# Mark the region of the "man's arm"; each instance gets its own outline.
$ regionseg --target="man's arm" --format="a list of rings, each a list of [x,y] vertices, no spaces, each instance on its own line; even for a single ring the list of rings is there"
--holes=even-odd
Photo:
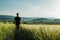
[[[20,18],[20,25],[21,23],[21,16]]]

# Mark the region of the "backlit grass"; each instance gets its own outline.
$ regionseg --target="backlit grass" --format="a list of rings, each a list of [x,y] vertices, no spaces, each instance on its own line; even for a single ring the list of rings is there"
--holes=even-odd
[[[28,24],[21,24],[20,31],[19,35],[20,34],[19,38],[20,36],[20,40],[60,40],[60,25],[52,25],[40,24],[35,25],[37,24],[33,25],[35,24],[32,25]],[[7,24],[0,23],[0,40],[13,40],[14,39],[15,31],[14,32],[15,28],[15,26],[16,25],[12,24],[7,23]]]

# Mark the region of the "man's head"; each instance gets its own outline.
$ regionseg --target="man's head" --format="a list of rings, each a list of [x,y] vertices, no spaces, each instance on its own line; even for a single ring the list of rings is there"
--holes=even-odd
[[[18,16],[19,16],[19,13],[15,14]]]

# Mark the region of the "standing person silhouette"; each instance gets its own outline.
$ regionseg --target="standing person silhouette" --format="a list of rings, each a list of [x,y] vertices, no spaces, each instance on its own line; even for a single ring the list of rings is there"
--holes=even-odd
[[[16,26],[16,31],[19,32],[20,20],[22,19],[19,17],[19,13],[17,13],[15,19],[14,17],[14,22]]]

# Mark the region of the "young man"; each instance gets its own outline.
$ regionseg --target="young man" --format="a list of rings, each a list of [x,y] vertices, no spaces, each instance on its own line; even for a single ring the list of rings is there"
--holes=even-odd
[[[17,31],[19,31],[20,22],[21,18],[19,17],[19,13],[15,14],[18,15],[14,18],[14,22],[16,26]]]

